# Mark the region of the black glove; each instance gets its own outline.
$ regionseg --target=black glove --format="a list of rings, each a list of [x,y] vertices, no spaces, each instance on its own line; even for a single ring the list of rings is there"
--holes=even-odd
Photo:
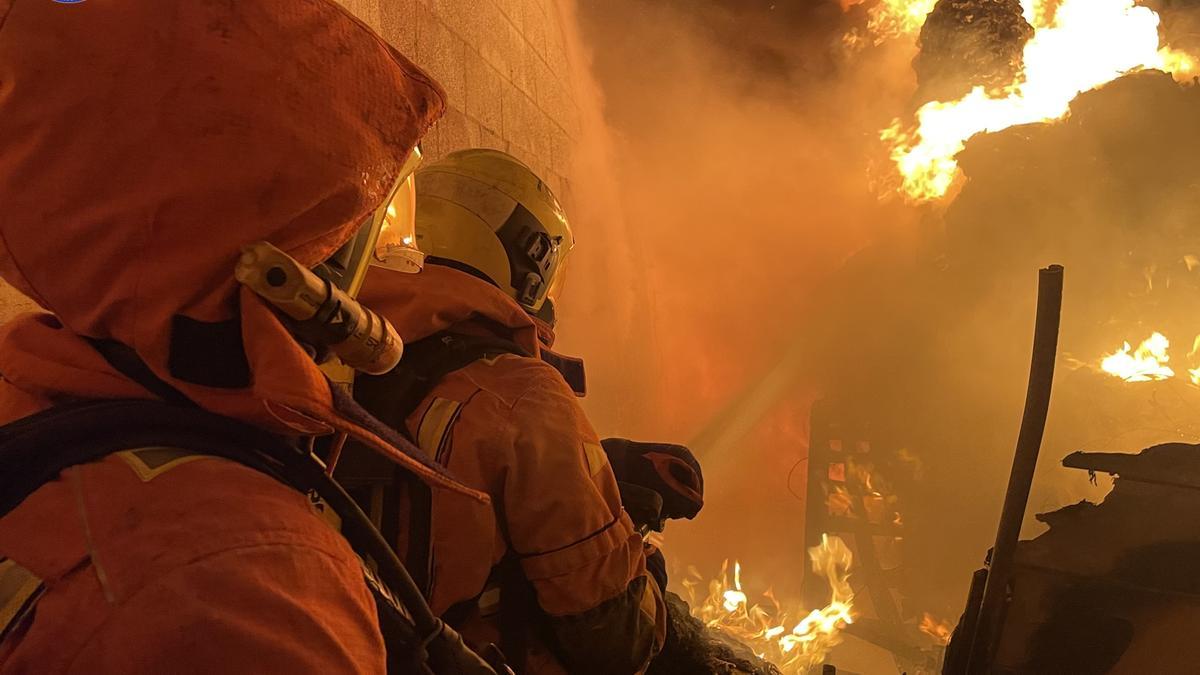
[[[618,483],[627,483],[653,490],[662,498],[661,518],[665,519],[694,518],[703,506],[703,479],[700,465],[689,449],[681,445],[638,442],[617,438],[609,438],[601,441]]]
[[[633,483],[618,481],[618,487],[623,508],[628,514],[635,527],[644,532],[643,528],[656,531],[662,531],[664,523],[662,514],[663,500],[660,494],[653,490]]]

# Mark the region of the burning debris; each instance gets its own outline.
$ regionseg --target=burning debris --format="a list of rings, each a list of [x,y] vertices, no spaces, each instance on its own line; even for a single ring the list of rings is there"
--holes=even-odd
[[[953,631],[953,625],[947,622],[938,619],[928,612],[924,612],[919,626],[919,630],[932,638],[939,645],[946,645],[949,641]]]
[[[917,101],[952,101],[966,96],[976,87],[981,87],[991,95],[999,95],[1019,77],[1025,45],[1034,34],[1034,29],[1023,15],[1024,10],[1019,0],[948,0],[938,3],[921,28],[918,45],[920,50],[912,65],[918,77]]]
[[[913,201],[940,201],[959,186],[965,186],[953,203],[923,211],[929,217],[912,241],[882,241],[853,260],[824,288],[828,311],[805,315],[806,330],[829,333],[807,339],[793,369],[819,372],[821,394],[839,394],[865,416],[897,430],[929,467],[929,478],[883,525],[904,526],[905,564],[955,590],[914,589],[904,617],[937,643],[944,641],[948,626],[923,612],[927,606],[944,617],[961,584],[945,584],[943,571],[968,568],[961,551],[968,546],[982,551],[977,514],[1000,498],[1001,490],[985,484],[996,474],[998,447],[1006,442],[1015,376],[1027,355],[1006,345],[1025,331],[1025,286],[1014,274],[1051,259],[1065,261],[1079,283],[1063,344],[1092,366],[1071,377],[1076,407],[1092,414],[1069,428],[1056,420],[1047,433],[1056,447],[1146,424],[1128,401],[1160,387],[1126,387],[1123,382],[1154,382],[1184,375],[1182,322],[1187,306],[1159,300],[1195,284],[1179,277],[1171,288],[1157,284],[1151,302],[1129,302],[1131,269],[1139,280],[1149,258],[1197,249],[1178,244],[1195,239],[1194,223],[1200,214],[1197,119],[1200,97],[1194,87],[1179,83],[1192,75],[1191,60],[1162,41],[1158,15],[1149,8],[1118,0],[1065,0],[1064,2],[866,2],[862,11],[869,19],[871,42],[914,35],[923,27],[919,97],[936,99],[885,133],[902,184],[900,191]],[[854,462],[817,462],[818,445],[810,446],[807,469],[814,476],[829,482],[827,493],[811,488],[809,502],[836,518],[878,520],[864,499],[887,496],[872,473]],[[862,593],[863,559],[855,555],[855,620],[843,634],[856,634],[876,594]],[[727,592],[743,593],[735,565],[712,606],[726,615]],[[1112,424],[1098,424],[1095,409],[1112,404]],[[870,548],[871,541],[843,539],[854,552]],[[734,609],[754,603],[734,597]]]
[[[1105,356],[1100,364],[1100,369],[1104,372],[1128,382],[1146,382],[1167,380],[1176,377],[1176,371],[1168,365],[1170,342],[1162,333],[1156,332],[1139,344],[1135,351],[1127,341],[1121,349]],[[1200,354],[1200,336],[1197,336],[1187,357],[1190,363],[1197,363],[1197,358]],[[1200,386],[1200,365],[1186,370],[1190,383]]]
[[[915,163],[911,187],[928,187],[945,178],[936,195],[949,193],[960,162],[966,181],[944,211],[929,209],[930,233],[911,263],[878,251],[851,262],[848,272],[830,283],[830,317],[840,317],[844,307],[891,306],[857,318],[812,352],[837,354],[835,365],[856,359],[860,366],[827,373],[825,386],[865,409],[862,414],[900,431],[926,463],[940,495],[919,491],[905,501],[906,551],[913,557],[951,537],[978,540],[979,527],[964,514],[999,499],[999,490],[956,487],[964,476],[997,474],[994,448],[1009,441],[991,431],[1004,422],[993,410],[1014,405],[1010,394],[1024,356],[1007,345],[1028,326],[1010,317],[1028,307],[1018,296],[1031,261],[1061,260],[1075,272],[1070,314],[1065,318],[1064,349],[1084,356],[1090,368],[1066,379],[1047,435],[1052,447],[1093,447],[1142,434],[1165,440],[1183,437],[1195,408],[1193,387],[1127,387],[1124,381],[1188,380],[1197,361],[1187,356],[1198,286],[1194,260],[1178,264],[1182,253],[1196,250],[1200,139],[1194,121],[1200,113],[1199,88],[1178,81],[1186,68],[1172,75],[1145,67],[1117,68],[1113,64],[1136,47],[1141,61],[1167,63],[1172,52],[1162,49],[1153,12],[1130,3],[1088,2],[1084,5],[1067,0],[1054,14],[1028,19],[1037,31],[1026,47],[1023,81],[998,99],[978,88],[957,103],[927,105],[917,119],[934,133],[967,123],[953,139],[958,150],[930,154],[925,175]],[[1028,113],[1042,108],[1042,93],[1062,103],[1054,124],[1034,115],[988,127],[986,116],[996,111]],[[1061,504],[1081,496],[1067,480],[1057,477],[1037,485],[1035,502]],[[1115,52],[1097,60],[1115,80],[1103,80],[1104,69],[1079,65],[1091,48]],[[930,522],[921,516],[937,518],[945,529],[936,536],[919,531]],[[1159,265],[1152,292],[1143,293],[1146,268]],[[901,163],[932,147],[921,135]],[[912,561],[926,576],[940,561],[927,557]],[[1078,41],[1078,54],[1050,55]],[[1162,410],[1162,420],[1141,414],[1149,406]],[[915,590],[917,597],[936,597],[937,589]],[[945,508],[946,503],[963,504],[961,514]],[[869,371],[888,372],[889,378],[869,378]],[[1100,29],[1075,32],[1091,20]],[[1136,339],[1120,350],[1122,334]],[[1142,37],[1118,39],[1126,29]]]
[[[1168,352],[1170,344],[1168,339],[1160,333],[1156,332],[1140,344],[1134,351],[1129,342],[1125,342],[1121,349],[1105,357],[1099,365],[1103,371],[1128,382],[1142,382],[1162,380],[1174,377],[1176,372],[1167,364],[1170,359]]]
[[[748,675],[781,675],[781,671],[774,665],[764,660],[749,647],[723,631],[711,628],[694,616],[687,602],[674,593],[666,592],[664,596],[669,618],[667,627],[668,635],[663,651],[652,662],[647,675],[698,675],[702,674],[721,675],[743,674]]]
[[[844,542],[837,537],[823,536],[820,545],[808,549],[813,573],[828,582],[833,595],[825,607],[807,612],[794,608],[784,608],[769,589],[763,593],[764,603],[751,602],[742,584],[740,563],[735,561],[731,578],[727,563],[718,578],[709,582],[706,596],[698,599],[695,592],[699,582],[696,578],[683,582],[688,590],[693,615],[706,626],[726,634],[747,645],[760,657],[776,665],[786,675],[803,675],[810,668],[821,663],[831,648],[840,643],[842,630],[854,621],[853,603],[854,595],[849,579],[853,556]]]
[[[951,101],[931,101],[917,109],[915,126],[898,119],[881,133],[900,174],[900,192],[909,199],[920,202],[945,197],[958,175],[957,157],[971,137],[982,132],[993,132],[1019,125],[1057,120],[1066,115],[1074,98],[1134,70],[1159,69],[1187,79],[1196,67],[1192,57],[1167,47],[1160,47],[1159,16],[1150,8],[1135,5],[1133,0],[1062,0],[1051,13],[1040,11],[1042,0],[1022,0],[1023,18],[1032,22],[1034,33],[1024,45],[1020,70],[1008,85],[976,84],[966,95]],[[1021,31],[999,20],[989,23],[998,35],[1019,35]],[[938,34],[931,25],[929,42]],[[961,17],[976,16],[968,11]]]

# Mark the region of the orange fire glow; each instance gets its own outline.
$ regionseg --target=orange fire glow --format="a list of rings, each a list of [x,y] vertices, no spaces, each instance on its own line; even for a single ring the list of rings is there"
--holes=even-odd
[[[919,628],[922,632],[934,639],[937,644],[942,645],[947,645],[952,635],[953,627],[949,623],[938,619],[927,612],[924,612]]]
[[[1023,70],[1013,83],[1000,92],[989,92],[979,86],[957,101],[927,103],[917,111],[915,126],[898,120],[880,133],[899,172],[901,194],[915,202],[935,200],[947,194],[958,175],[957,155],[974,134],[997,131],[1016,125],[1057,120],[1065,116],[1074,97],[1138,69],[1160,69],[1186,79],[1196,70],[1196,62],[1190,55],[1159,45],[1159,17],[1151,8],[1135,5],[1134,0],[1062,0],[1052,13],[1046,11],[1044,0],[1022,0],[1025,16],[1036,31],[1024,48]],[[919,0],[901,4],[914,8],[924,4]]]
[[[723,567],[720,577],[709,582],[707,596],[697,602],[695,591],[699,581],[694,580],[685,581],[693,614],[708,626],[725,632],[746,644],[759,656],[775,664],[786,675],[800,675],[821,662],[832,647],[840,643],[840,634],[843,628],[854,621],[853,592],[848,581],[852,558],[850,550],[840,538],[823,534],[821,544],[809,549],[813,572],[828,581],[832,589],[832,599],[826,607],[809,612],[785,610],[769,591],[763,594],[766,603],[751,603],[742,585],[740,562],[735,561],[731,580],[728,573],[728,563]]]

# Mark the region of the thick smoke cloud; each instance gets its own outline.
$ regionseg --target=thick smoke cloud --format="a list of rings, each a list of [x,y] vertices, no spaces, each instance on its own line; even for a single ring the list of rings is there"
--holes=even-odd
[[[608,175],[578,172],[573,194],[582,219],[579,249],[563,314],[563,344],[588,357],[593,387],[587,404],[602,433],[639,435],[681,442],[696,441],[708,472],[710,505],[697,521],[672,527],[667,540],[673,559],[714,573],[723,558],[741,556],[755,575],[793,592],[807,563],[803,543],[803,502],[808,408],[818,387],[812,378],[796,377],[793,352],[811,324],[817,288],[854,253],[886,231],[907,233],[914,214],[897,203],[880,204],[875,195],[869,167],[883,158],[874,133],[904,107],[912,93],[911,49],[880,49],[849,62],[840,44],[849,20],[836,3],[781,3],[746,9],[755,3],[709,4],[609,0],[578,3],[578,16],[605,117],[587,132],[602,135]],[[607,238],[615,224],[626,239],[618,243]]]

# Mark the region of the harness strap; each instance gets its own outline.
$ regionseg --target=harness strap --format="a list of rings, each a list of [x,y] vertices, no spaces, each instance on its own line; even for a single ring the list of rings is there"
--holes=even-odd
[[[140,385],[162,401],[181,406],[195,406],[194,402],[175,387],[158,377],[132,348],[118,341],[94,338],[85,338],[94,349],[116,370]]]
[[[145,400],[110,400],[80,402],[55,407],[0,428],[0,464],[6,469],[0,473],[0,518],[9,513],[33,492],[71,466],[94,462],[120,450],[146,446],[174,447],[231,460],[268,475],[299,491],[316,491],[342,517],[344,534],[358,553],[379,563],[386,544],[370,545],[346,505],[356,508],[350,498],[338,499],[333,481],[326,479],[320,465],[304,456],[301,450],[264,430],[199,409]],[[411,598],[396,599],[389,589],[397,583],[391,578],[386,584],[367,573],[368,586],[375,597],[382,624],[389,628],[385,635],[390,661],[403,662],[403,667],[391,672],[411,672],[415,662],[424,656],[413,652],[419,643],[409,610]]]
[[[443,332],[408,344],[403,358],[397,367],[382,376],[359,375],[354,382],[354,398],[378,419],[417,443],[415,435],[408,430],[407,420],[446,376],[482,359],[506,354],[529,355],[513,342],[497,338],[470,336]],[[407,549],[404,553],[405,565],[427,598],[432,590],[432,552],[431,541],[432,493],[427,485],[379,464],[367,450],[350,443],[339,462],[337,476],[349,483],[368,484],[373,495],[382,492],[383,513],[396,512],[392,507],[404,494],[408,508]],[[386,535],[399,527],[398,515],[379,523]],[[399,538],[394,536],[390,540],[394,544]]]
[[[112,340],[88,339],[110,365],[161,399],[84,401],[60,405],[0,427],[0,499],[0,518],[18,506],[25,498],[69,467],[95,461],[121,450],[145,446],[171,446],[229,459],[271,476],[291,488],[320,496],[341,519],[342,534],[363,561],[366,584],[374,596],[387,652],[389,673],[461,673],[465,675],[494,675],[507,669],[501,662],[489,663],[464,646],[460,637],[433,614],[423,594],[389,544],[339,483],[332,479],[311,453],[266,430],[201,409],[183,393],[157,376],[132,348]],[[368,426],[377,428],[383,438],[407,445],[350,400],[342,402]],[[374,561],[379,579],[364,563]],[[336,404],[340,401],[336,388],[332,390]]]

